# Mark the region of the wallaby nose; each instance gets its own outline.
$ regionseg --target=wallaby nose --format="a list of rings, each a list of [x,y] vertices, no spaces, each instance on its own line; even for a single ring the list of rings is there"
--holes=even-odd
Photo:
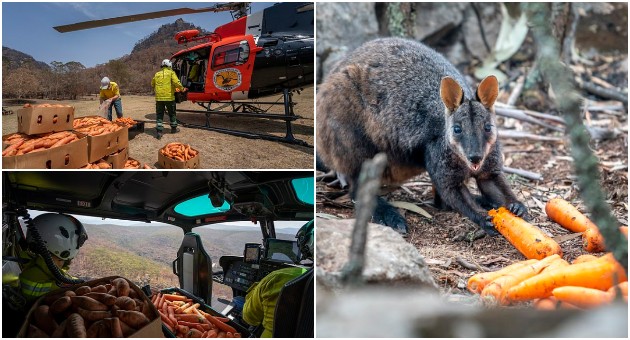
[[[478,164],[482,159],[482,157],[478,155],[473,155],[468,157],[471,163],[474,164]]]

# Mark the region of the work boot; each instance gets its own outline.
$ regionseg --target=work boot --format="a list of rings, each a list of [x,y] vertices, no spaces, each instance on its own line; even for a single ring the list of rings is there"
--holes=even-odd
[[[156,137],[159,141],[162,137],[162,130],[157,130]]]
[[[171,133],[173,134],[178,132],[181,130],[177,127],[171,127]]]

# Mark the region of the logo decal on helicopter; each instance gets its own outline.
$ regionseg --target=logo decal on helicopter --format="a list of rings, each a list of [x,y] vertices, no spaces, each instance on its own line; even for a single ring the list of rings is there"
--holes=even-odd
[[[234,68],[227,68],[216,72],[213,78],[214,85],[218,88],[225,91],[230,91],[236,88],[241,85],[241,73],[238,69]]]

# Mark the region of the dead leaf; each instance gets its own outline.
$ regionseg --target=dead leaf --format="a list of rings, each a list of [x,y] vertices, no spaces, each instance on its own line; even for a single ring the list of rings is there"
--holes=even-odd
[[[417,205],[409,202],[397,201],[391,201],[390,204],[395,207],[400,208],[414,212],[423,216],[429,219],[432,219],[432,216],[427,212],[423,209]]]
[[[579,237],[583,234],[581,233],[571,233],[573,234],[562,235],[551,238],[553,239],[558,243],[562,243]]]

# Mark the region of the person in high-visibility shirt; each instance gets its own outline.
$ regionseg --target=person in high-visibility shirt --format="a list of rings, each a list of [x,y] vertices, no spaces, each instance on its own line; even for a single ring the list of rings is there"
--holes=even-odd
[[[179,131],[177,125],[175,99],[175,90],[186,91],[187,89],[183,87],[175,72],[171,69],[172,65],[170,60],[164,59],[161,64],[161,70],[157,72],[152,80],[151,85],[154,88],[156,101],[156,122],[157,138],[161,140],[163,128],[163,119],[165,111],[168,111],[171,128],[171,133],[175,133]]]
[[[107,100],[112,100],[108,108],[108,120],[112,121],[112,107],[115,107],[117,118],[122,118],[123,116],[122,105],[119,87],[117,83],[110,81],[109,77],[104,77],[101,81],[100,93],[99,94],[100,104]]]
[[[40,251],[47,251],[51,257],[56,268],[49,268],[41,254],[37,254],[25,266],[19,276],[20,291],[28,303],[49,292],[60,288],[63,284],[58,281],[52,271],[57,270],[66,277],[73,278],[67,274],[69,263],[77,254],[80,248],[87,239],[87,234],[81,222],[69,215],[53,213],[45,213],[34,218],[32,222],[39,236],[37,238],[29,227],[27,231],[27,243],[32,250],[43,247]]]
[[[243,308],[243,320],[250,325],[255,326],[262,325],[264,329],[260,337],[269,338],[273,336],[273,332],[274,318],[277,300],[284,285],[288,282],[298,277],[308,271],[308,268],[298,267],[291,267],[277,270],[272,272],[266,276],[260,281],[251,286],[248,290]],[[314,221],[312,220],[300,228],[296,235],[302,256],[300,260],[313,259],[314,238],[313,239]]]

